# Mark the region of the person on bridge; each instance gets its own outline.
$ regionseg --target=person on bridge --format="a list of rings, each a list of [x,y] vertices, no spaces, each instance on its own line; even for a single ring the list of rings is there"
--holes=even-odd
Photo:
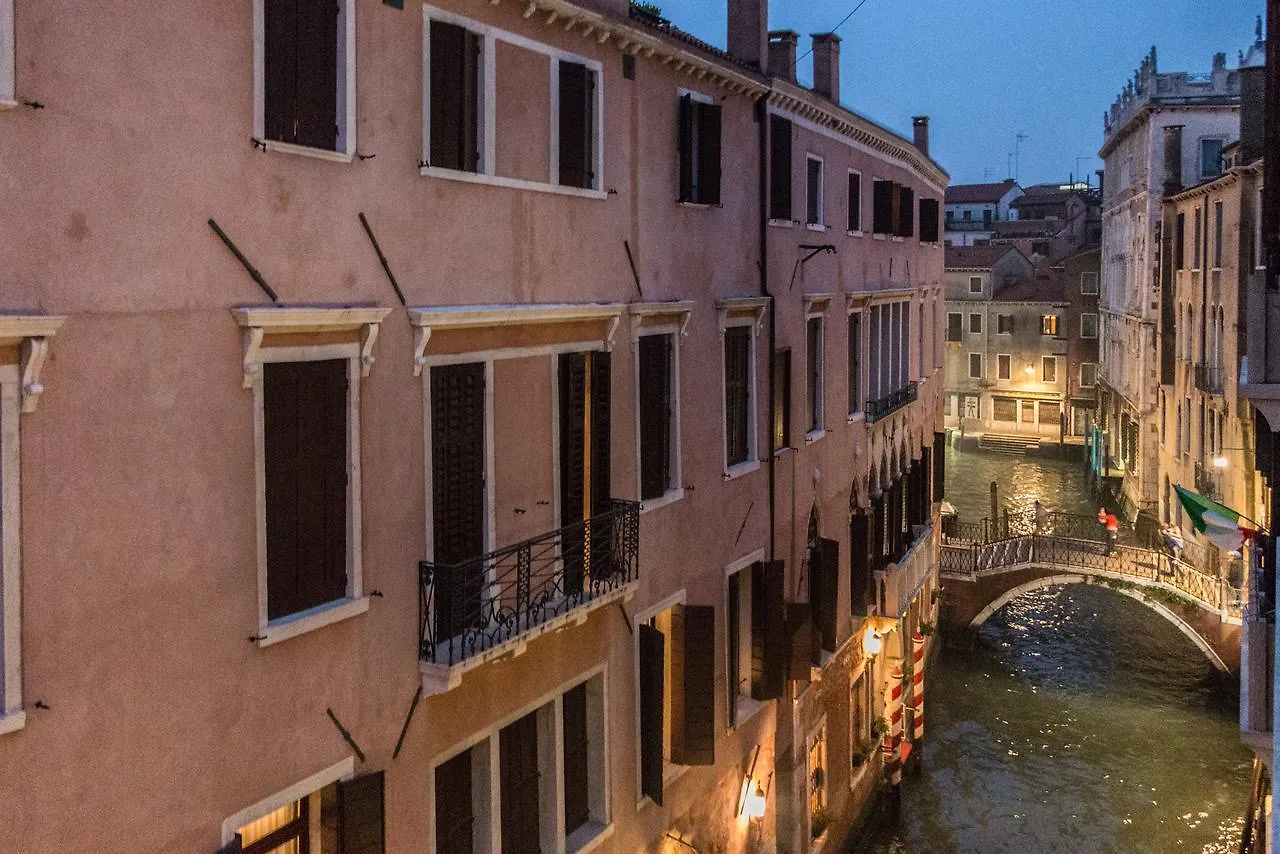
[[[1047,532],[1048,526],[1048,512],[1039,500],[1034,501],[1035,529],[1035,533],[1039,535]]]
[[[1106,553],[1108,556],[1112,554],[1116,545],[1118,539],[1119,519],[1113,514],[1107,513],[1105,521],[1107,540],[1106,538],[1107,548]]]

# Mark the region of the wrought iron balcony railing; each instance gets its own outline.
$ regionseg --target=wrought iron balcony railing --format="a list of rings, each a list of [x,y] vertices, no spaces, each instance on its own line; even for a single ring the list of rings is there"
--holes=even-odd
[[[866,405],[866,419],[868,423],[873,423],[889,415],[917,399],[917,383],[911,382],[904,387],[876,400],[869,401]]]
[[[599,600],[638,579],[639,503],[615,499],[607,512],[455,565],[420,562],[420,659],[435,664],[453,666]]]
[[[1196,388],[1203,392],[1211,394],[1221,394],[1223,390],[1223,372],[1220,366],[1200,363],[1194,366],[1194,380]]]
[[[1220,489],[1218,484],[1219,478],[1212,468],[1206,467],[1197,461],[1194,465],[1194,483],[1197,492],[1215,501],[1221,500]]]
[[[944,222],[944,230],[956,232],[989,231],[994,230],[994,221],[978,220],[951,219]]]

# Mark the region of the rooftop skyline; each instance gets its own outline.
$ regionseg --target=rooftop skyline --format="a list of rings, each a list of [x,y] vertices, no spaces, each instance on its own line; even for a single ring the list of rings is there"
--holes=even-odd
[[[1104,0],[1076,0],[1070,4],[1040,0],[994,0],[980,5],[950,0],[929,4],[868,0],[836,32],[842,37],[841,86],[844,105],[910,139],[912,114],[931,116],[931,154],[951,175],[952,183],[976,183],[1016,176],[1022,185],[1062,181],[1083,174],[1096,184],[1095,170],[1103,167],[1096,154],[1102,143],[1102,117],[1152,46],[1156,46],[1159,71],[1209,72],[1214,52],[1226,53],[1228,68],[1236,68],[1237,54],[1255,42],[1255,18],[1264,12],[1262,0],[1172,1],[1141,0],[1120,4]],[[809,34],[830,31],[858,4],[858,0],[775,0],[770,7],[770,29],[793,29],[801,34],[800,55],[809,51]],[[663,15],[678,26],[715,45],[726,45],[727,0],[687,0],[662,4]],[[797,63],[800,82],[811,83],[811,56]]]

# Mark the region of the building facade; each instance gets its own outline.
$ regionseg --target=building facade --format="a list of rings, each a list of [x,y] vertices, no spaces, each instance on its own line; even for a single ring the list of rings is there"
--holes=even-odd
[[[945,242],[952,246],[969,246],[982,245],[991,239],[996,229],[996,224],[1016,218],[1017,214],[1012,205],[1024,192],[1013,178],[1001,182],[980,184],[954,185],[947,188],[945,200]]]
[[[942,200],[948,175],[929,157],[927,118],[908,141],[840,106],[838,37],[814,36],[814,89],[795,83],[796,36],[769,32],[764,0],[730,0],[727,52],[623,1],[255,3],[165,8],[146,18],[55,2],[13,7],[13,108],[0,114],[0,151],[13,176],[0,224],[10,243],[0,295],[0,764],[13,771],[0,791],[0,850],[559,852],[838,847],[922,724],[923,701],[903,702],[937,613],[936,500],[941,496]]]
[[[1157,337],[1160,289],[1158,264],[1161,238],[1163,183],[1173,161],[1189,181],[1196,182],[1222,173],[1221,152],[1238,124],[1240,87],[1238,70],[1227,69],[1225,55],[1217,53],[1208,76],[1158,71],[1154,47],[1104,118],[1103,144],[1099,153],[1106,166],[1102,207],[1102,265],[1099,453],[1095,454],[1095,474],[1113,482],[1126,515],[1155,521],[1160,496]],[[1177,153],[1166,148],[1164,128],[1180,125],[1185,143]]]

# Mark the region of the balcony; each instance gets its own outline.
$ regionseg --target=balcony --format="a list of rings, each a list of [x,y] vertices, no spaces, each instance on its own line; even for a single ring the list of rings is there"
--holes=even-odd
[[[917,383],[911,381],[907,386],[878,399],[866,402],[866,423],[873,423],[886,417],[917,399]]]
[[[420,563],[420,658],[425,693],[436,693],[456,685],[463,672],[502,655],[522,649],[529,640],[571,622],[583,622],[591,612],[629,595],[638,581],[639,502],[614,500],[607,512],[457,564]]]
[[[944,231],[961,232],[993,231],[994,227],[994,221],[974,220],[948,220],[944,222]]]
[[[1223,394],[1223,372],[1221,367],[1207,364],[1195,364],[1194,369],[1194,380],[1196,388],[1203,392],[1210,394]]]
[[[900,559],[875,575],[883,584],[882,616],[900,618],[909,608],[929,577],[938,571],[939,542],[936,536],[937,526],[931,522],[927,525],[913,527],[917,537]]]
[[[1221,501],[1220,489],[1218,484],[1219,476],[1215,470],[1197,461],[1194,466],[1194,480],[1196,492],[1215,501]]]

